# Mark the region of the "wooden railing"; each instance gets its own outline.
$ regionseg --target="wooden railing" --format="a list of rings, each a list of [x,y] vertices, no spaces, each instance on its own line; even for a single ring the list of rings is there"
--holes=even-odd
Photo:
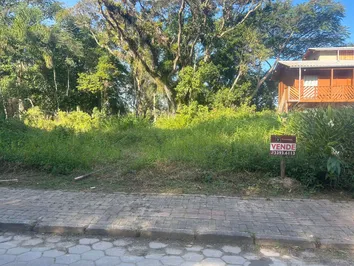
[[[345,86],[304,86],[299,88],[297,87],[288,87],[288,101],[291,102],[354,102],[354,86],[347,85]]]

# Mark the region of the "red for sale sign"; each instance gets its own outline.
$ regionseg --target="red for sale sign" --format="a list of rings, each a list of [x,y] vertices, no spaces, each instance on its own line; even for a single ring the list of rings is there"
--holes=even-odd
[[[296,136],[272,135],[271,137],[270,150],[270,154],[276,156],[282,156],[287,155],[294,156],[296,152]]]

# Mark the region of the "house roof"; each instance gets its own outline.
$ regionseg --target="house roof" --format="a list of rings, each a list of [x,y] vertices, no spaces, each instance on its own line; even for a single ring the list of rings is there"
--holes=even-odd
[[[333,61],[328,61],[310,60],[306,60],[302,61],[280,61],[279,64],[286,66],[290,68],[313,68],[334,67],[354,67],[354,60]]]
[[[308,49],[305,53],[303,57],[303,59],[307,58],[309,54],[318,51],[346,51],[351,50],[349,51],[354,51],[354,47],[320,47],[316,48],[308,48]]]
[[[308,50],[317,51],[330,51],[345,50],[354,50],[354,47],[322,47],[318,48],[308,48]]]

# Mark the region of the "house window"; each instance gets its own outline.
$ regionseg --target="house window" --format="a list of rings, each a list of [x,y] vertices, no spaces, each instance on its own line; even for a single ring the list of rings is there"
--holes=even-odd
[[[318,76],[314,75],[305,75],[304,78],[304,87],[317,87],[318,85]]]

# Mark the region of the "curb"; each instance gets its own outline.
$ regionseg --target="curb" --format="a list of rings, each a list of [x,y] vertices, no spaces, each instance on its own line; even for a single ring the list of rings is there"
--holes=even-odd
[[[80,235],[96,235],[110,237],[138,237],[154,239],[166,239],[171,240],[186,241],[228,243],[246,244],[250,245],[273,246],[283,245],[286,246],[298,246],[302,248],[341,249],[354,250],[354,241],[340,241],[328,239],[310,239],[295,237],[273,236],[259,235],[259,236],[244,232],[207,231],[196,231],[185,229],[174,230],[165,228],[145,228],[143,229],[113,226],[109,227],[94,225],[74,225],[62,226],[29,222],[19,223],[0,223],[0,230],[4,231],[45,233],[63,235],[69,234]]]

